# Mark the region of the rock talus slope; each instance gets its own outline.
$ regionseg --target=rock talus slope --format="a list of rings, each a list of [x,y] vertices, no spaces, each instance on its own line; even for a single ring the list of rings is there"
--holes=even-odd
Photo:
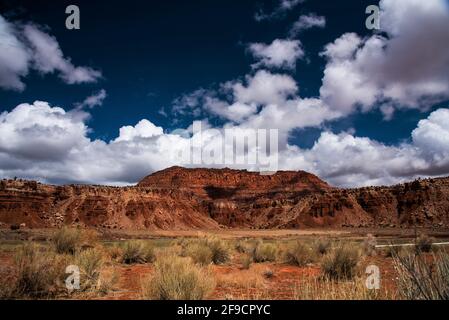
[[[4,226],[23,223],[30,227],[58,227],[64,225],[75,225],[117,229],[158,229],[171,230],[237,228],[272,229],[277,228],[331,227],[406,227],[414,225],[440,227],[449,227],[449,178],[427,179],[389,187],[372,187],[353,189],[334,188],[314,175],[306,172],[281,171],[273,175],[263,175],[253,172],[225,169],[187,169],[179,167],[173,167],[147,176],[134,187],[81,186],[77,185],[58,186],[46,185],[34,181],[12,180],[0,180],[0,221]]]

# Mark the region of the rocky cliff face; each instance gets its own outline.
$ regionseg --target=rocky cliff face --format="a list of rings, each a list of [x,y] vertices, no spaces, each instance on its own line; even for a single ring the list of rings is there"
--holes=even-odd
[[[441,227],[449,227],[449,178],[418,180],[410,183],[388,187],[375,187],[355,189],[340,189],[332,187],[314,175],[304,172],[279,172],[274,175],[261,175],[251,172],[226,169],[188,169],[174,167],[153,174],[143,179],[137,186],[120,188],[97,186],[49,186],[32,181],[0,180],[0,221],[4,226],[23,223],[31,227],[57,227],[65,224],[116,229],[193,229],[248,228],[264,229],[272,228],[335,227],[347,226],[362,227],[403,227],[415,225]]]

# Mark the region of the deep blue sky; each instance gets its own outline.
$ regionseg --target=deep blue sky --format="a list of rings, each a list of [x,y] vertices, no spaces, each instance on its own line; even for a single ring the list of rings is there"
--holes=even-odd
[[[95,84],[67,85],[54,75],[41,76],[35,72],[23,79],[27,86],[24,92],[0,90],[0,111],[11,110],[20,103],[41,100],[69,109],[93,92],[103,88],[107,91],[108,96],[103,105],[92,110],[92,118],[88,124],[93,130],[90,136],[108,140],[116,137],[121,126],[134,124],[144,118],[166,129],[175,129],[170,112],[167,119],[158,113],[161,107],[167,108],[176,97],[202,87],[207,88],[223,82],[241,77],[250,72],[251,58],[245,50],[245,45],[251,42],[270,42],[276,38],[283,38],[294,21],[303,13],[313,12],[326,17],[326,29],[313,28],[300,36],[309,61],[299,61],[293,75],[298,81],[301,97],[318,96],[325,60],[318,55],[324,46],[346,32],[355,32],[363,36],[369,32],[365,27],[365,8],[376,1],[307,1],[289,12],[284,19],[256,22],[253,17],[257,9],[272,10],[278,1],[220,1],[216,0],[178,1],[143,1],[139,0],[117,1],[14,1],[1,1],[0,13],[12,20],[33,21],[38,24],[48,26],[50,34],[56,37],[65,55],[72,58],[74,65],[89,66],[102,71],[104,78]],[[365,115],[356,114],[328,125],[336,132],[354,127],[358,136],[365,136],[389,144],[399,143],[403,139],[407,139],[419,120],[428,116],[417,111],[399,111],[392,121],[383,121],[379,110]],[[66,30],[65,25],[65,7],[70,4],[77,4],[81,11],[81,30]],[[317,129],[298,130],[291,141],[309,148],[322,130]],[[175,126],[187,126],[191,120],[187,118]]]

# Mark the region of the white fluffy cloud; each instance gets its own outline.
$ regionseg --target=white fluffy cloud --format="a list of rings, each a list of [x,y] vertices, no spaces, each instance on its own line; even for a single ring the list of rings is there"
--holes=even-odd
[[[74,182],[108,184],[128,184],[138,180],[148,173],[176,163],[169,159],[174,146],[180,146],[185,139],[177,135],[163,134],[162,128],[157,127],[147,120],[140,121],[135,127],[129,126],[120,128],[118,137],[109,143],[101,140],[91,140],[88,136],[89,129],[85,123],[87,116],[82,118],[76,109],[68,112],[61,108],[51,106],[46,102],[37,101],[33,104],[21,104],[9,112],[3,112],[0,116],[0,176],[5,177],[16,177],[37,178],[43,181],[59,183]]]
[[[386,145],[365,137],[357,137],[347,133],[336,134],[324,131],[311,149],[303,150],[295,146],[289,146],[281,157],[281,168],[308,170],[315,173],[324,179],[337,186],[362,186],[391,184],[410,180],[422,176],[432,176],[447,175],[449,171],[449,127],[445,124],[449,123],[449,109],[442,108],[430,114],[428,118],[420,121],[417,127],[412,133],[411,143],[405,143],[394,146]]]
[[[282,103],[288,96],[296,94],[298,88],[294,79],[287,75],[273,74],[264,70],[260,70],[253,76],[247,76],[246,79],[247,84],[246,85],[240,81],[230,82],[225,85],[228,88],[232,89],[235,100],[243,103],[272,104]]]
[[[24,89],[25,86],[20,79],[28,74],[30,59],[26,48],[21,41],[18,40],[14,26],[7,21],[0,15],[0,88],[11,89],[20,91]]]
[[[125,141],[131,141],[137,137],[144,138],[150,138],[155,136],[159,136],[163,134],[163,129],[154,125],[154,124],[147,120],[143,119],[135,126],[127,126],[120,128],[119,133],[120,131],[119,137],[115,140],[116,142]]]
[[[253,65],[253,68],[257,68],[261,66],[270,68],[274,67],[277,68],[294,69],[296,66],[296,61],[304,56],[304,52],[302,48],[300,40],[295,40],[275,39],[271,44],[255,43],[250,44],[248,48],[252,55],[260,61]]]
[[[156,126],[148,120],[142,120],[135,126],[121,127],[117,138],[109,142],[101,140],[93,140],[88,137],[89,129],[81,116],[57,107],[51,107],[47,102],[36,102],[32,104],[21,104],[10,112],[0,114],[0,174],[5,177],[17,176],[58,183],[67,182],[81,182],[103,184],[129,184],[137,181],[150,172],[181,163],[175,153],[191,143],[193,136],[164,133],[162,128]],[[299,169],[311,171],[336,185],[345,186],[395,183],[422,175],[440,175],[449,173],[449,109],[442,108],[430,114],[428,118],[421,120],[411,135],[411,142],[393,146],[389,146],[364,137],[356,137],[348,133],[335,134],[330,132],[324,132],[311,149],[301,149],[296,146],[289,145],[279,150],[280,169]],[[205,133],[202,138],[212,148],[220,142],[220,130],[215,130]],[[316,114],[308,117],[322,117],[318,110]],[[276,111],[273,116],[279,115]]]
[[[66,157],[72,149],[76,148],[86,142],[87,127],[79,117],[58,107],[51,107],[45,102],[36,101],[33,105],[25,104],[18,105],[11,113],[3,112],[0,116],[0,150],[13,157],[22,158],[30,160],[37,159],[44,160],[57,160]]]
[[[64,57],[63,53],[56,39],[42,30],[42,28],[34,24],[30,23],[24,25],[17,23],[12,23],[7,21],[0,15],[0,87],[6,89],[21,91],[26,87],[22,80],[28,73],[31,68],[43,74],[56,73],[66,84],[74,84],[95,82],[102,76],[100,72],[88,67],[77,67],[72,64],[70,58]]]
[[[425,159],[429,162],[433,164],[433,166],[428,168],[429,173],[436,174],[446,173],[449,169],[449,109],[439,109],[431,114],[428,118],[420,121],[416,129],[412,133],[413,144],[422,151]]]
[[[291,37],[295,37],[296,36],[303,31],[312,28],[316,27],[320,28],[324,28],[326,24],[326,20],[324,16],[319,16],[313,13],[312,13],[305,15],[301,15],[295,23],[294,23],[289,32]]]
[[[231,121],[225,125],[247,129],[279,129],[279,148],[286,149],[290,131],[297,128],[320,127],[327,121],[334,120],[342,116],[340,111],[331,109],[318,98],[303,98],[298,95],[298,88],[294,79],[290,75],[272,73],[266,70],[259,70],[253,75],[248,75],[243,79],[227,82],[221,86],[220,95],[211,91],[201,89],[179,99],[173,108],[175,113],[182,109],[183,115],[190,109],[192,115],[206,114],[220,117],[226,121]]]
[[[367,111],[382,103],[387,103],[391,106],[413,108],[426,110],[435,103],[449,99],[449,8],[447,2],[443,0],[420,1],[416,0],[382,0],[380,4],[381,12],[381,27],[387,36],[376,35],[363,39],[352,33],[345,34],[326,47],[323,54],[328,60],[324,73],[321,96],[327,104],[346,113],[352,113],[358,106]]]

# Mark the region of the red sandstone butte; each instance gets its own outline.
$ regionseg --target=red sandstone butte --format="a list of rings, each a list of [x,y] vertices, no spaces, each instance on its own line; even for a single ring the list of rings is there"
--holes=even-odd
[[[174,167],[148,175],[134,187],[112,187],[69,185],[63,186],[46,185],[34,181],[14,180],[0,180],[0,221],[3,226],[25,223],[28,227],[59,227],[63,225],[72,225],[116,229],[182,230],[197,229],[240,228],[263,229],[291,229],[311,227],[399,227],[421,226],[445,228],[449,226],[449,178],[425,179],[388,187],[370,187],[354,189],[343,189],[332,187],[314,175],[303,171],[280,171],[272,175],[261,175],[255,172],[226,169],[190,169]]]

